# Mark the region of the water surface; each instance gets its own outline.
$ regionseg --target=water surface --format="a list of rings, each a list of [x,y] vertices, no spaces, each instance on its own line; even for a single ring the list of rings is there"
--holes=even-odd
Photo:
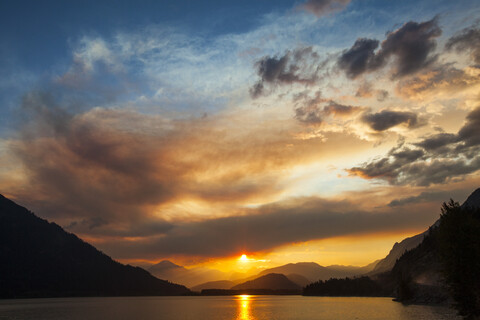
[[[104,320],[111,319],[120,320],[124,319],[147,320],[288,320],[338,320],[342,319],[389,320],[428,320],[461,319],[455,316],[455,311],[444,307],[439,307],[412,305],[407,306],[394,302],[389,298],[319,297],[287,296],[243,296],[158,297],[81,298],[34,299],[22,300],[0,300],[0,320]]]

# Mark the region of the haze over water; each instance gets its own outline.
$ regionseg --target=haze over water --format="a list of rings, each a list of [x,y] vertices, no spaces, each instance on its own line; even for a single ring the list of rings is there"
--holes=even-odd
[[[244,295],[238,296],[190,297],[134,297],[112,298],[71,298],[0,301],[0,320],[15,320],[76,320],[125,319],[148,320],[152,319],[173,320],[280,320],[286,319],[307,320],[369,319],[396,320],[429,320],[458,319],[455,315],[455,311],[442,307],[413,305],[407,306],[394,302],[389,298],[323,297],[281,296],[252,296]]]

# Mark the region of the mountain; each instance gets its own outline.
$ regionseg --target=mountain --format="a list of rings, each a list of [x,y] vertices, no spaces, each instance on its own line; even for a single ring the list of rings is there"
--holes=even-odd
[[[220,280],[218,281],[212,281],[208,282],[192,287],[191,290],[195,292],[201,292],[202,290],[209,289],[229,289],[235,286],[235,282],[227,280]]]
[[[393,288],[394,294],[399,301],[413,303],[431,303],[440,304],[449,301],[449,293],[443,280],[442,271],[442,265],[438,253],[438,238],[435,231],[431,234],[427,235],[423,241],[415,248],[404,253],[397,261],[389,274],[390,281],[393,283]]]
[[[371,266],[367,267],[337,266],[333,266],[327,267],[321,266],[316,263],[312,262],[301,262],[299,263],[291,263],[281,266],[273,268],[267,269],[259,273],[259,276],[271,273],[277,273],[286,275],[293,274],[297,274],[302,276],[309,280],[309,282],[312,282],[320,280],[327,280],[331,278],[340,278],[358,275],[366,272],[364,270],[370,270]]]
[[[427,229],[426,231],[417,235],[407,238],[403,240],[399,243],[395,243],[388,255],[383,259],[379,260],[375,267],[372,271],[364,273],[370,277],[371,276],[392,270],[396,262],[405,252],[413,249],[420,245],[429,232]],[[480,208],[480,188],[478,188],[468,197],[462,205],[462,207],[467,207]],[[438,226],[440,220],[438,220],[431,226],[433,227]]]
[[[172,270],[176,271],[181,270],[185,270],[187,269],[168,260],[164,260],[150,267],[148,271],[153,274],[158,273],[165,273],[172,272]]]
[[[377,270],[382,268],[387,269],[393,261],[392,256],[399,255],[390,270],[376,274],[373,278],[365,277],[350,279],[333,279],[325,281],[318,281],[307,286],[303,291],[303,295],[323,295],[336,296],[349,295],[372,296],[394,296],[397,300],[405,303],[438,304],[451,305],[455,299],[455,306],[462,316],[480,315],[480,280],[478,276],[480,269],[480,189],[478,189],[460,206],[452,200],[447,204],[443,204],[441,217],[425,232],[396,244],[387,258],[377,264]]]
[[[480,316],[480,281],[478,277],[480,270],[480,189],[476,189],[461,206],[452,201],[443,205],[441,218],[430,228],[429,232],[420,245],[404,254],[400,257],[391,271],[390,278],[397,281],[396,296],[399,301],[410,303],[446,303],[451,304],[451,299],[455,299],[455,305],[462,315],[475,314]]]
[[[311,283],[312,282],[303,276],[298,274],[289,274],[285,276],[288,278],[288,279],[302,288]]]
[[[422,242],[428,231],[423,232],[423,233],[407,238],[403,240],[399,243],[395,243],[388,255],[383,259],[378,262],[372,271],[365,274],[369,275],[373,275],[389,271],[393,268],[397,260],[407,251],[413,249],[418,246]]]
[[[470,195],[462,205],[462,207],[480,208],[480,188],[478,188]]]
[[[148,271],[156,277],[164,279],[190,287],[190,288],[206,282],[216,281],[219,279],[224,279],[228,278],[228,275],[220,271],[212,269],[199,267],[188,269],[184,267],[167,260],[164,260],[159,263],[151,266]]]
[[[227,289],[233,289],[233,287],[239,284],[257,279],[258,278],[263,276],[257,275],[248,278],[240,279],[233,281],[228,280],[212,281],[208,282],[195,286],[191,288],[192,291],[199,292],[203,290],[216,289],[224,290]],[[301,275],[292,273],[284,276],[299,287],[304,287],[312,282],[312,281]]]
[[[342,272],[346,274],[346,276],[352,276],[361,275],[372,271],[377,265],[381,260],[379,259],[367,265],[361,267],[355,266],[333,265],[327,266],[326,268],[331,270],[335,270],[337,272]]]
[[[71,296],[114,296],[147,295],[178,295],[188,293],[188,289],[182,286],[158,279],[143,269],[121,264],[115,261],[89,244],[83,241],[73,234],[67,232],[55,223],[51,223],[36,216],[25,208],[0,195],[0,298],[48,297]]]
[[[242,283],[235,286],[230,289],[235,290],[261,289],[277,290],[301,290],[301,287],[290,280],[286,276],[282,274],[273,273],[269,273],[253,280]]]

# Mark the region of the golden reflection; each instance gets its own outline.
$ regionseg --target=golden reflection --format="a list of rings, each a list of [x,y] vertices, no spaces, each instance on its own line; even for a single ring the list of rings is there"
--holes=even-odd
[[[251,309],[252,296],[250,295],[238,295],[237,297],[236,295],[238,305],[238,309],[237,320],[255,320],[255,318],[252,314]]]

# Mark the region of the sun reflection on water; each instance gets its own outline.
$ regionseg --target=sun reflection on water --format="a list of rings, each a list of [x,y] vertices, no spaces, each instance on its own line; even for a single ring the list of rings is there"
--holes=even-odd
[[[255,320],[255,318],[252,314],[251,309],[252,296],[250,295],[238,295],[237,297],[236,295],[237,300],[238,308],[237,320]]]

